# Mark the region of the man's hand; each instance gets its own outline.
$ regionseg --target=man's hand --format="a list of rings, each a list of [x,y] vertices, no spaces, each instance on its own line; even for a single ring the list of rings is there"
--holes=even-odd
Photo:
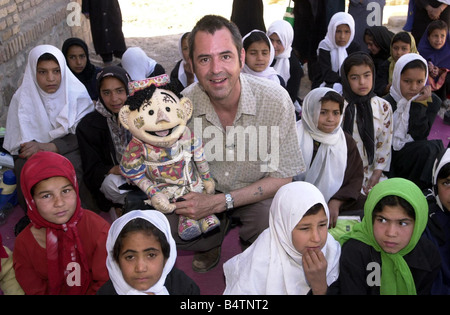
[[[183,215],[190,218],[194,220],[198,220],[212,214],[221,212],[225,210],[225,206],[226,204],[224,195],[222,194],[213,195],[193,192],[191,192],[183,196],[184,201],[179,201],[175,203],[176,207],[175,213],[179,215]]]
[[[52,143],[41,143],[34,141],[30,141],[25,143],[20,144],[19,153],[19,157],[24,159],[28,159],[29,158],[36,153],[40,151],[46,151],[57,152],[57,150],[56,146]]]

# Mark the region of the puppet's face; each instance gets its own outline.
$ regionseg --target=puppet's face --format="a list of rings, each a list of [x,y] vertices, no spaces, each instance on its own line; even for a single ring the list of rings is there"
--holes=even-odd
[[[180,100],[173,92],[166,90],[157,88],[150,99],[146,99],[138,110],[130,110],[127,104],[121,110],[119,116],[122,125],[130,131],[132,135],[145,143],[160,147],[170,147],[179,139],[185,130],[186,124],[192,114],[192,103],[188,98],[184,97]]]

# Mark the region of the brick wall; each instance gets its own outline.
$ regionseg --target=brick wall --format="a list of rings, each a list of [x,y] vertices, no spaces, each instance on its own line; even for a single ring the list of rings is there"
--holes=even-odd
[[[90,43],[91,41],[89,22],[81,15],[75,16],[81,9],[81,0],[0,0],[0,127],[5,126],[8,106],[13,95],[19,85],[25,69],[29,51],[38,44],[51,44],[61,49],[64,39],[74,36],[79,37]]]

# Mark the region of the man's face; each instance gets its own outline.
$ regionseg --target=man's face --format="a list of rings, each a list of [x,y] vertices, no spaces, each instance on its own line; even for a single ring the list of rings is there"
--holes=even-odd
[[[240,93],[240,82],[239,80],[240,72],[245,61],[245,53],[244,48],[238,53],[230,32],[227,28],[223,28],[212,34],[200,30],[195,36],[195,43],[192,62],[194,71],[200,84],[208,95],[212,103],[229,103],[239,99]]]

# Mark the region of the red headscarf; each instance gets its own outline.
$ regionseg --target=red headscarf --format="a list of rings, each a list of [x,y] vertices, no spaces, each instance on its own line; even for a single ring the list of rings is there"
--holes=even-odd
[[[78,185],[74,168],[70,161],[61,155],[56,153],[43,151],[35,154],[27,160],[21,172],[21,188],[28,207],[27,213],[34,227],[38,229],[42,228],[46,228],[46,245],[48,268],[49,290],[49,294],[60,294],[63,287],[66,287],[65,291],[70,294],[84,294],[89,286],[90,280],[89,266],[84,252],[78,232],[77,225],[83,214],[84,209],[81,208]],[[33,186],[45,179],[57,176],[66,177],[72,184],[77,194],[77,204],[76,209],[72,217],[64,224],[55,224],[46,220],[41,216],[31,193]],[[79,279],[81,279],[81,283],[71,286],[67,285],[66,278],[74,269],[67,265],[73,262],[79,263]]]
[[[4,258],[8,258],[9,256],[3,246],[1,233],[0,235],[0,259]],[[0,273],[2,268],[1,265],[0,263],[0,265]]]

